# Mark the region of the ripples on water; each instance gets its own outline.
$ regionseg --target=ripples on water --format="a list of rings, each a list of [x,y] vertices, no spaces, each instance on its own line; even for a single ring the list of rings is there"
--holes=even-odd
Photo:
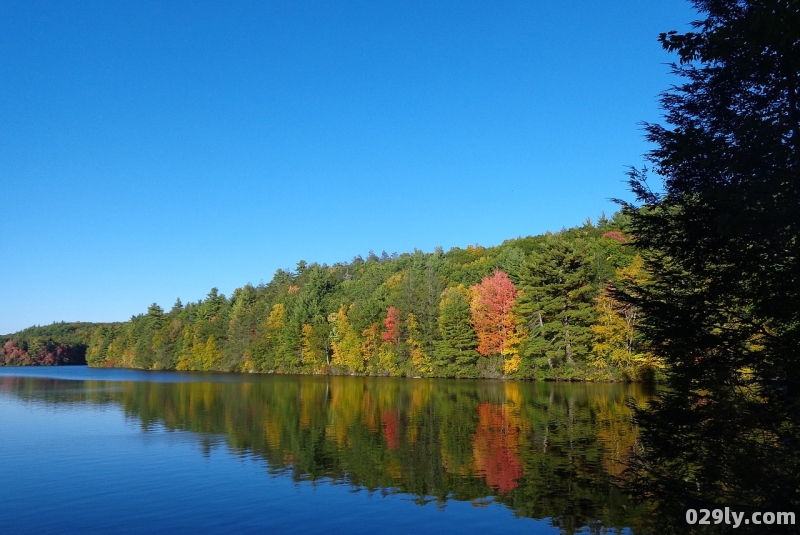
[[[637,434],[626,403],[631,397],[642,403],[650,394],[640,386],[301,376],[263,376],[64,368],[0,368],[0,512],[0,533],[209,533],[280,532],[302,533],[449,532],[599,533],[636,531],[644,511],[618,491],[612,481],[636,444]]]

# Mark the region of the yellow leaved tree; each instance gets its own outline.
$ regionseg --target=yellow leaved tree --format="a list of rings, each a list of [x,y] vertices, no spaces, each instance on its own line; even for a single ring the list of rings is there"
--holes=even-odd
[[[330,334],[331,342],[331,347],[333,355],[331,361],[334,366],[348,367],[352,372],[361,373],[364,371],[364,360],[362,350],[362,341],[360,337],[353,327],[348,317],[348,309],[346,305],[342,304],[337,312],[330,314],[328,318],[331,325],[331,330]]]
[[[618,301],[613,295],[614,287],[606,286],[595,300],[595,309],[598,315],[597,323],[591,326],[594,339],[593,354],[590,360],[591,364],[598,368],[606,368],[610,365],[637,376],[646,369],[663,367],[659,361],[637,343],[637,327],[641,321],[641,313],[636,306]],[[637,254],[629,266],[617,269],[616,276],[616,283],[624,287],[646,283],[648,273],[644,270],[642,258]]]

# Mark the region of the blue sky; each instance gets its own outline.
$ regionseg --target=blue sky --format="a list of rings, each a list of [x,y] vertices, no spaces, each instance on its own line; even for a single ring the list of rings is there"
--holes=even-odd
[[[330,264],[366,254],[497,244],[509,238],[559,229],[616,209],[609,198],[630,197],[624,184],[626,165],[641,165],[646,146],[639,122],[660,120],[657,94],[674,82],[665,64],[672,59],[657,45],[658,32],[684,29],[697,16],[685,0],[567,1],[377,1],[138,2],[5,0],[0,7],[0,189],[6,208],[0,223],[0,240],[7,254],[0,268],[0,334],[55,321],[121,321],[157,302],[167,309],[176,300],[197,301],[215,286],[226,294],[246,283],[268,282],[277,268],[293,268],[300,259]]]

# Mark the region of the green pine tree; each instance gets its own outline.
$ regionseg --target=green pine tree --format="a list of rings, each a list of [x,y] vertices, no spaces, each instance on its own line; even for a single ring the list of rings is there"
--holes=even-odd
[[[571,371],[584,363],[591,346],[592,338],[590,325],[596,320],[592,300],[597,290],[591,283],[593,277],[591,271],[593,255],[588,244],[581,239],[567,240],[564,236],[557,234],[548,237],[541,248],[531,253],[527,261],[521,280],[517,311],[529,336],[522,346],[523,368],[546,369],[545,374],[550,375],[558,368],[565,367]]]
[[[457,287],[448,289],[443,293],[439,308],[439,314],[438,323],[441,339],[435,343],[435,364],[438,375],[462,377],[475,377],[477,372],[475,368],[479,355],[476,350],[478,343],[477,337],[470,320],[469,292],[462,284]]]

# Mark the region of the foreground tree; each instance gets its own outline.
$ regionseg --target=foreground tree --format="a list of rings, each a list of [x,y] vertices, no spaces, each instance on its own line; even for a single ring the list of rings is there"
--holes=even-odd
[[[672,70],[685,82],[661,96],[668,126],[646,125],[647,139],[657,146],[648,156],[653,172],[663,179],[663,193],[654,193],[647,184],[647,171],[632,171],[630,181],[641,207],[626,206],[635,240],[655,278],[624,298],[643,311],[642,331],[651,342],[651,351],[670,365],[669,390],[651,410],[642,412],[645,452],[636,471],[637,490],[648,492],[661,505],[664,518],[681,515],[688,506],[712,508],[722,504],[743,510],[798,510],[800,501],[800,223],[800,3],[796,0],[694,0],[694,5],[706,19],[693,23],[694,32],[661,34],[660,41],[665,50],[677,53],[680,61]]]

